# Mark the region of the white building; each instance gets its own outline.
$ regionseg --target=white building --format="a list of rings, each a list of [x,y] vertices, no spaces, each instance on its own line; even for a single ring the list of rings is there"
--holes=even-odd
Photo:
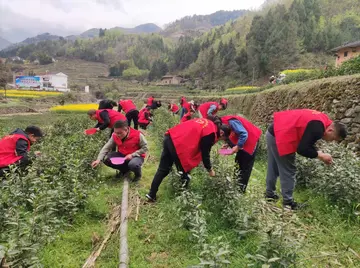
[[[57,91],[62,91],[67,92],[65,91],[70,91],[70,89],[68,89],[68,76],[65,74],[61,72],[60,73],[54,74],[50,74],[40,75],[40,77],[42,84],[42,88],[49,89],[53,89]]]
[[[52,74],[50,73],[42,74],[34,76],[15,76],[14,79],[14,83],[16,87],[17,88],[45,90],[54,91],[58,91],[67,92],[71,90],[68,87],[68,76],[61,72],[60,73]]]

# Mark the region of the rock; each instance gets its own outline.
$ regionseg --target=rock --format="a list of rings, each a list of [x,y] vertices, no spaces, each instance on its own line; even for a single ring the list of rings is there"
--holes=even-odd
[[[333,103],[335,104],[341,102],[339,100],[335,99],[333,99]]]
[[[360,113],[360,106],[356,106],[354,109],[355,113]]]
[[[358,115],[354,118],[353,122],[356,123],[360,123],[360,114],[356,114]]]
[[[345,118],[340,121],[345,124],[349,124],[352,120],[352,118]]]
[[[355,113],[355,109],[353,108],[348,109],[345,113],[345,116],[348,117],[353,117],[353,116]]]

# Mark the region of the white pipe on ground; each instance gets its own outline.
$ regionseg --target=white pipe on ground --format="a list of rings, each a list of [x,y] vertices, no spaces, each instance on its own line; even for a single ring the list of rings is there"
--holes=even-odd
[[[124,180],[122,198],[121,211],[121,215],[120,236],[120,248],[119,255],[120,261],[119,268],[127,268],[129,259],[128,254],[127,230],[128,204],[128,194],[129,182],[127,177],[125,177]]]

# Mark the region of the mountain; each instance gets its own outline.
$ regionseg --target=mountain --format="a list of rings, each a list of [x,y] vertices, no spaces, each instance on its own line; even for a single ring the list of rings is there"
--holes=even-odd
[[[0,38],[0,50],[1,50],[11,45],[11,44],[12,43],[7,40],[1,37]]]
[[[63,39],[63,37],[55,35],[51,35],[50,33],[44,33],[36,36],[35,37],[27,38],[23,41],[18,43],[12,44],[3,49],[2,51],[6,52],[7,51],[13,50],[20,47],[38,43],[44,41],[56,41],[62,39]]]
[[[235,20],[244,15],[249,11],[243,10],[225,11],[221,10],[216,12],[209,15],[199,15],[187,16],[181,19],[169,24],[162,33],[165,36],[175,37],[179,37],[185,35],[198,36],[216,26],[222,25],[231,20]]]
[[[148,24],[142,24],[137,26],[133,28],[115,27],[108,29],[109,30],[119,30],[125,33],[130,34],[152,33],[157,33],[161,31],[162,29],[158,26],[156,24],[150,23],[146,23]],[[92,28],[78,35],[67,36],[66,39],[71,40],[75,40],[79,38],[82,39],[90,39],[99,36],[100,28]]]

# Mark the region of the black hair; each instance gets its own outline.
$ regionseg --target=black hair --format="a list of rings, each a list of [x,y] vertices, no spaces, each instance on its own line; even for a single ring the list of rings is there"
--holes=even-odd
[[[32,134],[36,137],[43,137],[43,134],[40,128],[36,126],[28,126],[25,130],[26,133],[28,134]]]
[[[227,105],[223,103],[220,103],[220,104],[223,108],[224,111],[227,107]]]
[[[116,121],[113,127],[114,129],[117,128],[123,128],[128,127],[128,123],[127,120],[119,120],[117,121]]]
[[[334,127],[338,137],[340,137],[343,141],[347,136],[347,129],[346,125],[338,121],[335,121],[334,123]]]
[[[224,136],[227,137],[229,137],[231,132],[231,129],[229,125],[226,125],[224,124],[220,126],[220,131],[221,129],[224,133]]]
[[[168,104],[168,109],[172,108],[171,107],[171,103]]]
[[[161,101],[157,101],[156,104],[157,107],[161,107],[162,105]]]
[[[95,109],[91,109],[86,113],[90,116],[95,115],[96,114],[96,110]]]
[[[226,137],[230,136],[231,129],[230,126],[223,124],[222,123],[221,118],[215,115],[211,115],[206,118],[208,119],[214,123],[217,126],[218,130],[222,130],[224,132],[224,136]]]

